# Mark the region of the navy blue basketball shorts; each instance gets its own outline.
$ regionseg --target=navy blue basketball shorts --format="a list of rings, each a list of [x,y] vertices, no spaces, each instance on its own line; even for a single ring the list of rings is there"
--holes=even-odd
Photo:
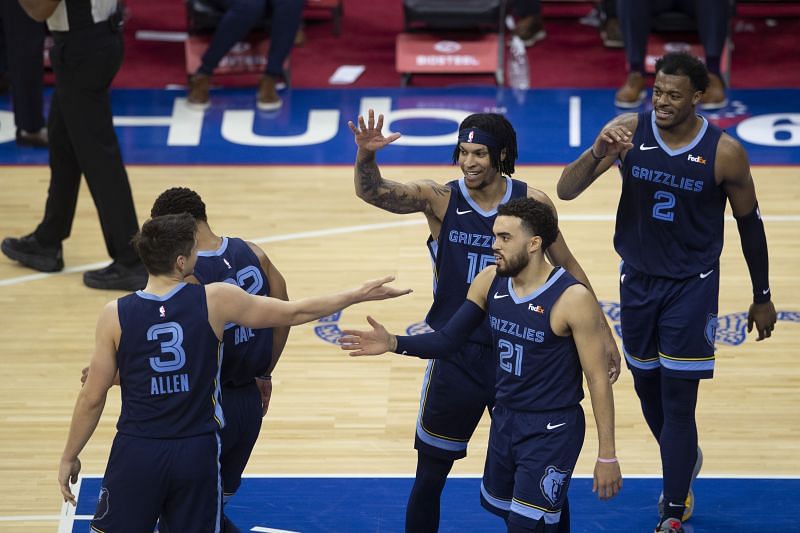
[[[197,436],[177,439],[153,439],[117,434],[114,440],[91,527],[93,532],[140,533],[153,531],[159,516],[169,531],[185,531],[212,533],[220,531],[222,501],[219,462],[220,441],[216,432]]]
[[[580,405],[558,410],[537,412],[514,411],[498,404],[493,411],[489,442],[483,478],[481,485],[481,503],[485,509],[522,527],[534,528],[543,521],[545,532],[568,531],[569,523],[559,525],[566,504],[568,487],[583,444],[585,432],[585,420],[583,411]]]
[[[260,392],[254,380],[252,383],[239,387],[223,386],[221,403],[225,417],[225,426],[220,432],[222,443],[222,452],[220,458],[224,498],[226,499],[235,494],[241,484],[241,477],[248,461],[261,429],[262,421],[262,408]]]
[[[454,460],[465,457],[468,443],[484,412],[494,406],[496,362],[492,346],[469,342],[465,344],[457,355],[451,358],[430,360],[424,377],[416,430],[415,449],[435,457]]]
[[[668,376],[686,379],[701,379],[713,377],[715,360],[714,347],[717,323],[719,284],[719,267],[710,268],[689,278],[679,280],[649,276],[623,263],[620,270],[621,323],[624,355],[631,372],[647,375],[660,371]]]

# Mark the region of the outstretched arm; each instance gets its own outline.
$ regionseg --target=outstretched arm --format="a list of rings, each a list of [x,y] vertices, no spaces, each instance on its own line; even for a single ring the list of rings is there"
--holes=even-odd
[[[609,169],[617,158],[623,157],[625,152],[634,146],[631,142],[638,120],[636,114],[624,114],[613,119],[600,131],[591,148],[583,152],[579,158],[565,167],[557,185],[557,193],[559,198],[563,200],[571,200],[577,197],[601,175]]]
[[[376,161],[376,152],[400,137],[399,132],[384,138],[381,131],[383,124],[383,115],[379,115],[376,122],[373,110],[369,110],[367,123],[362,115],[358,117],[358,128],[352,121],[347,123],[353,133],[358,148],[355,166],[355,188],[357,196],[368,203],[392,213],[401,214],[420,212],[439,220],[443,218],[449,198],[449,189],[445,186],[429,180],[423,180],[406,183],[401,183],[384,179],[381,174]]]
[[[76,505],[76,500],[70,488],[70,483],[76,483],[81,466],[78,456],[95,430],[103,411],[108,389],[112,386],[117,371],[116,354],[120,330],[116,301],[108,303],[101,313],[97,323],[95,351],[90,362],[90,370],[85,383],[79,393],[73,413],[67,441],[60,461],[58,477],[59,486],[64,500]]]
[[[437,358],[445,358],[457,352],[458,348],[466,342],[473,330],[479,326],[485,318],[486,294],[494,276],[495,266],[493,265],[480,272],[471,285],[466,300],[456,312],[440,330],[420,335],[410,336],[397,336],[388,332],[382,325],[371,317],[366,318],[372,327],[372,331],[344,330],[339,342],[343,350],[350,351],[350,356],[378,355],[391,351],[405,355],[411,355],[426,359]]]
[[[270,297],[250,295],[238,287],[228,283],[212,283],[205,286],[209,310],[209,321],[219,336],[225,323],[231,322],[253,328],[264,328],[297,325],[325,316],[360,302],[393,298],[411,293],[411,289],[399,289],[385,285],[395,279],[392,275],[381,279],[371,280],[354,289],[328,295],[311,297],[293,301],[284,301]]]
[[[771,299],[771,292],[768,273],[769,267],[767,241],[756,196],[755,188],[745,150],[739,143],[727,134],[723,134],[718,144],[715,171],[728,198],[739,230],[742,248],[751,278],[753,293],[753,301],[748,312],[748,333],[755,324],[758,334],[757,341],[770,337],[778,317]]]
[[[554,331],[559,334],[566,333],[562,328],[567,329],[572,335],[577,348],[581,365],[586,378],[597,428],[599,445],[598,460],[595,465],[593,489],[601,499],[607,499],[616,495],[622,485],[619,464],[616,459],[614,424],[614,404],[612,388],[607,376],[607,358],[602,341],[607,325],[597,302],[584,286],[574,285],[567,289],[554,306],[552,319]]]

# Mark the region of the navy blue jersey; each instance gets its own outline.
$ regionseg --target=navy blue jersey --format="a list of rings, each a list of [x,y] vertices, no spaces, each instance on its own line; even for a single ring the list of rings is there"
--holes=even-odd
[[[471,199],[463,178],[446,183],[451,190],[448,207],[443,220],[438,240],[428,239],[428,245],[434,265],[434,299],[425,321],[436,331],[444,326],[460,307],[466,297],[470,285],[476,275],[489,265],[494,264],[494,255],[492,250],[494,221],[498,210],[484,211]],[[506,180],[506,192],[499,204],[507,203],[510,199],[527,196],[527,184],[504,176]],[[485,323],[471,334],[470,341],[487,345],[491,344],[491,335]]]
[[[673,150],[662,140],[655,124],[655,112],[639,113],[637,127],[632,142],[635,146],[628,151],[622,164],[622,190],[618,208],[614,244],[619,255],[634,268],[651,276],[683,279],[715,267],[718,261],[723,244],[724,214],[726,195],[716,183],[714,170],[717,145],[722,131],[703,118],[703,125],[695,138],[684,147]]]
[[[578,404],[583,397],[581,367],[573,336],[557,336],[550,327],[551,309],[567,287],[580,283],[562,267],[558,267],[543,285],[530,294],[519,296],[514,292],[510,278],[496,276],[487,295],[487,314],[498,362],[496,385],[496,402],[514,410],[523,411],[541,411],[566,408]]]
[[[181,283],[166,295],[159,296],[139,291],[118,299],[118,307],[121,335],[117,357],[122,393],[122,406],[117,428],[120,433],[139,437],[158,438],[183,438],[216,431],[225,424],[219,404],[219,367],[222,357],[222,346],[208,321],[208,311],[205,288],[201,286]]]
[[[237,285],[250,294],[268,296],[270,289],[266,274],[262,269],[258,258],[247,243],[241,239],[223,237],[221,246],[215,251],[199,251],[194,274],[201,283],[225,282]],[[263,329],[253,329],[233,324],[226,324],[223,340],[225,352],[221,375],[223,385],[240,386],[253,381],[254,377],[264,375],[267,371],[272,360],[273,332],[271,328]]]

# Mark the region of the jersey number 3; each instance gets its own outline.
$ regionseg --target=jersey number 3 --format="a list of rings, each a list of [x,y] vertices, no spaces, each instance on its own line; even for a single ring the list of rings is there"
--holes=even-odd
[[[161,323],[150,327],[147,332],[147,337],[148,341],[152,341],[159,340],[159,337],[169,337],[165,340],[161,340],[160,344],[162,355],[149,357],[149,362],[152,369],[160,373],[177,371],[185,365],[186,361],[186,355],[182,345],[184,335],[181,325],[176,322]],[[163,354],[172,356],[166,360],[162,358]]]
[[[666,191],[658,191],[653,195],[656,202],[653,207],[652,214],[653,218],[664,221],[673,222],[674,220],[674,213],[672,210],[676,204],[676,199],[674,194]]]

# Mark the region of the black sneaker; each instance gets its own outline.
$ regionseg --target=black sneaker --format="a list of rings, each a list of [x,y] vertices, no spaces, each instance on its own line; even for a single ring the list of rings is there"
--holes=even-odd
[[[108,266],[101,269],[84,272],[83,278],[84,284],[89,287],[104,290],[113,290],[134,291],[142,289],[146,286],[148,276],[146,270],[141,264],[131,267],[126,267],[115,261]]]
[[[62,248],[60,244],[56,246],[45,246],[39,243],[33,234],[19,238],[7,237],[2,242],[0,248],[5,255],[11,259],[17,261],[25,266],[43,272],[54,272],[61,271],[64,267]]]

